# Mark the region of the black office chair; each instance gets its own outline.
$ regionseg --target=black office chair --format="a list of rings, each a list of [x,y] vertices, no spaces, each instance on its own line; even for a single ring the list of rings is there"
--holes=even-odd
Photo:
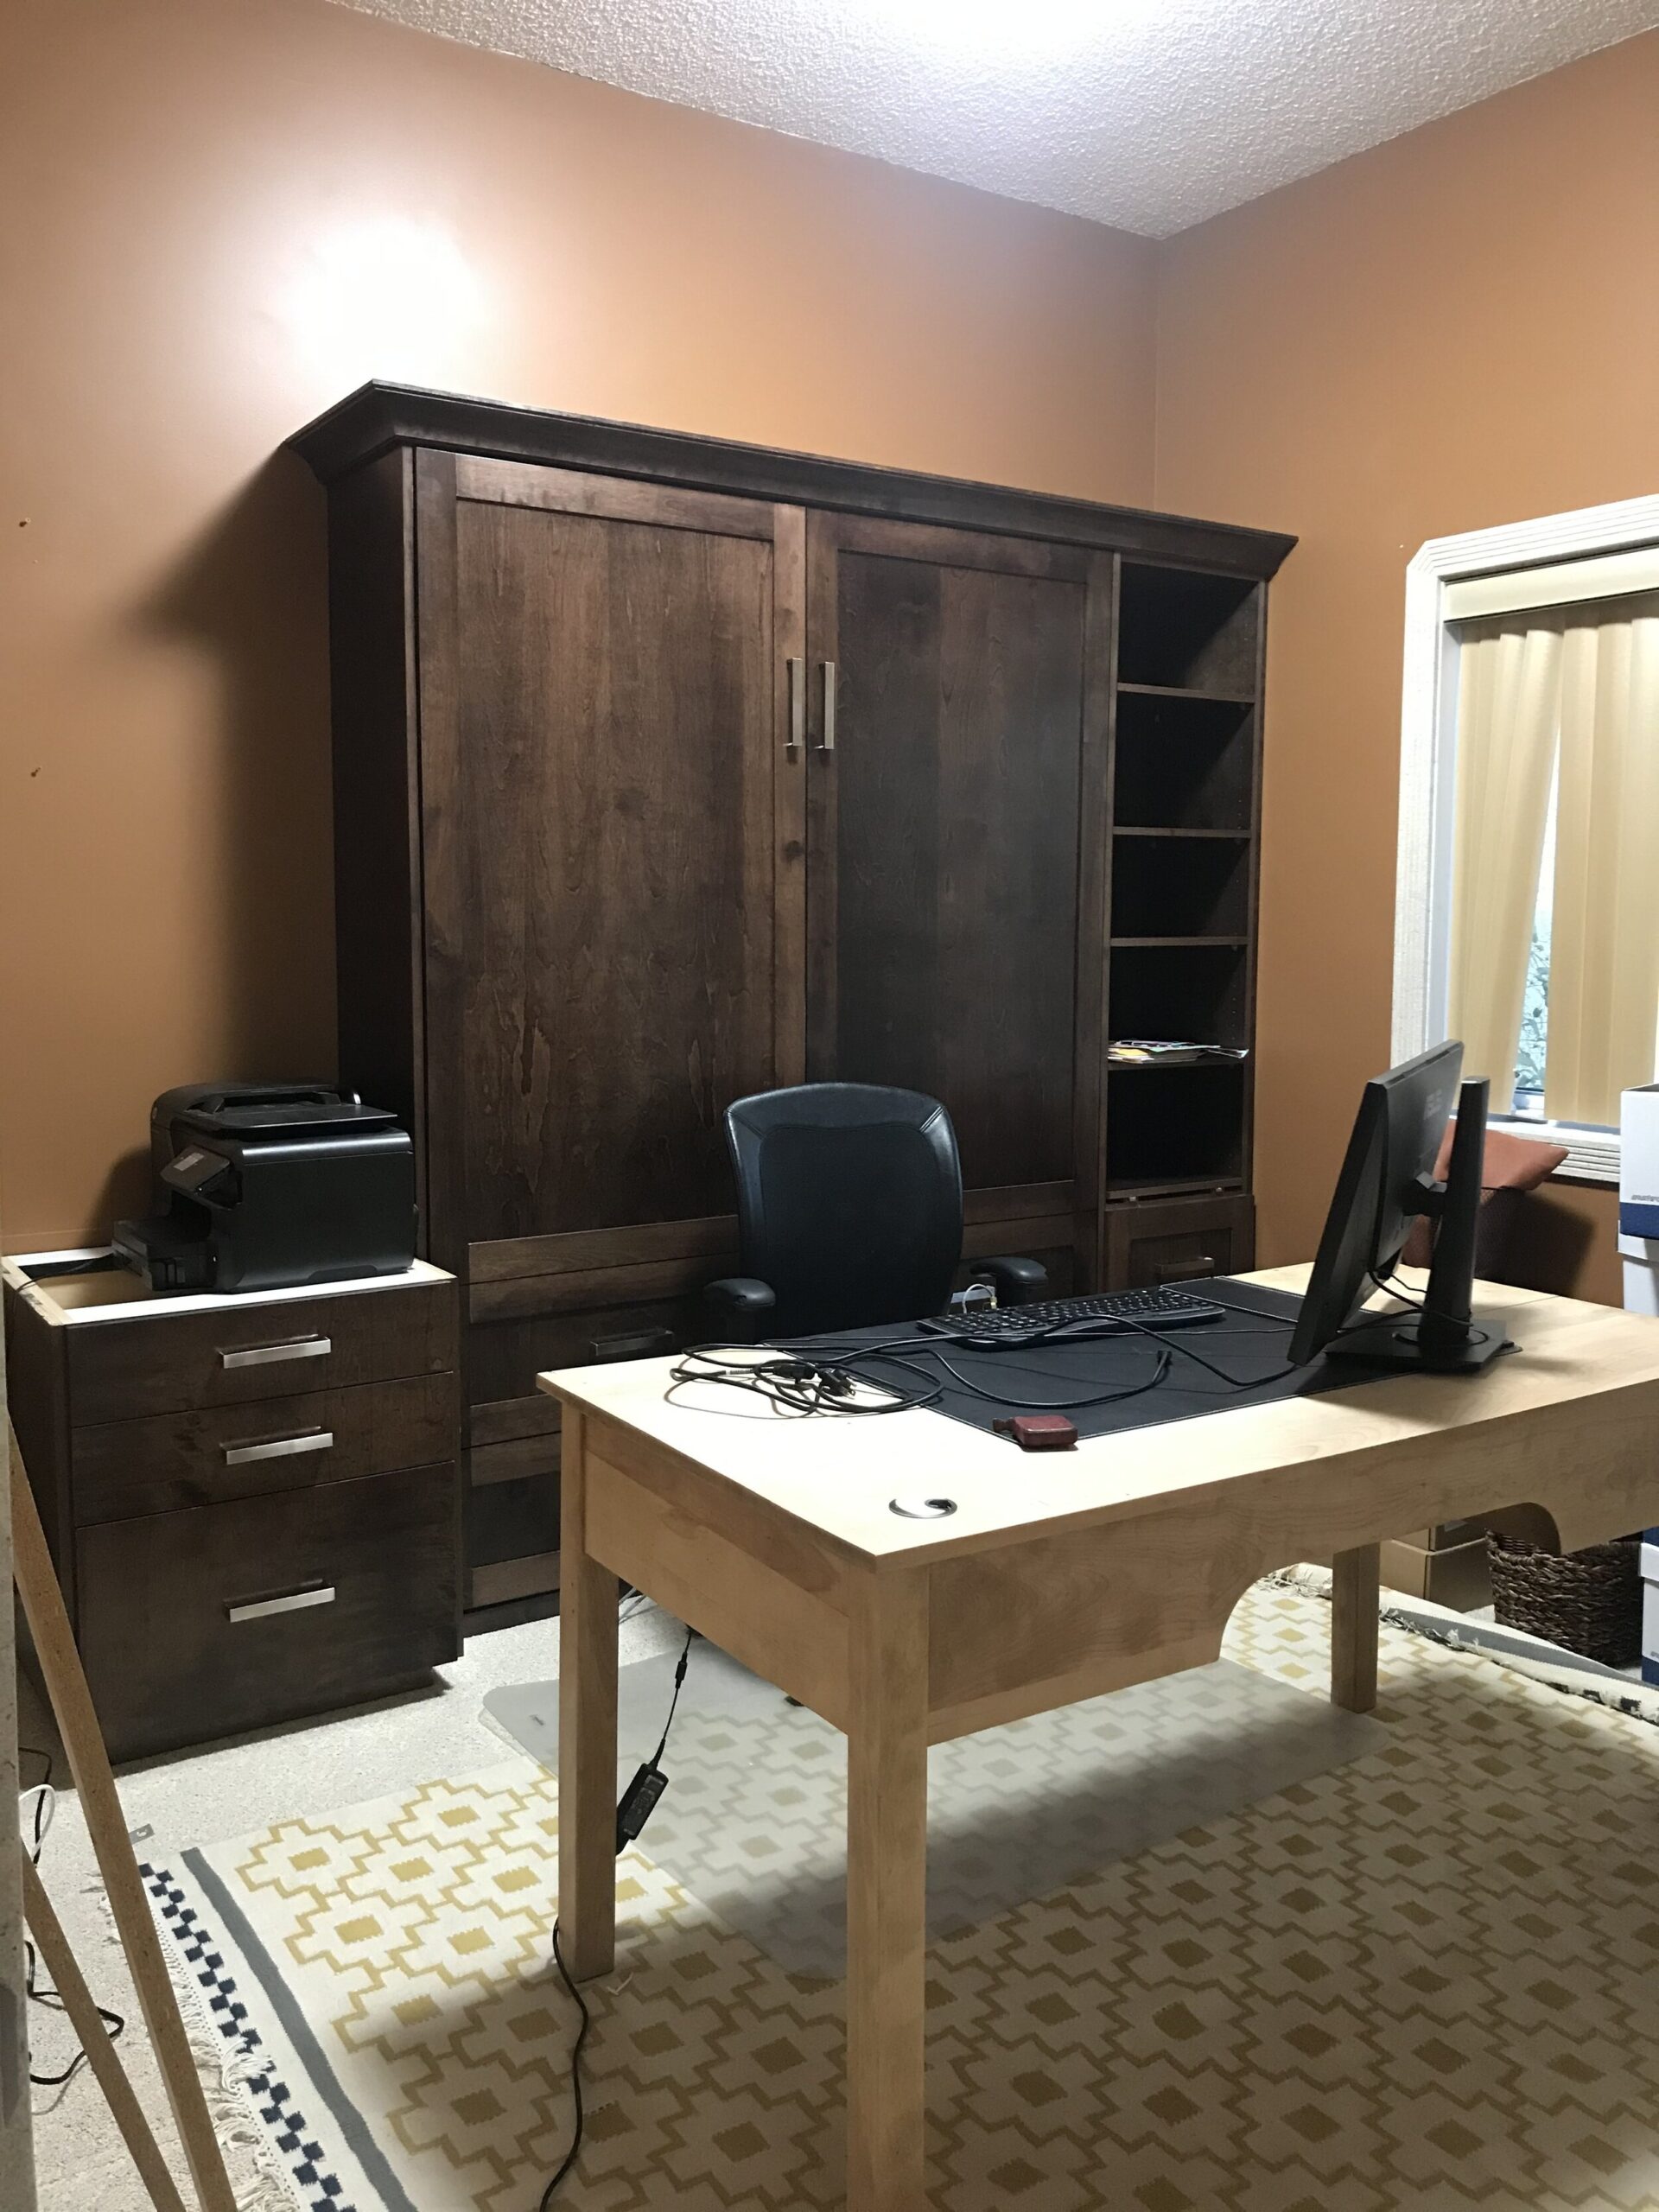
[[[945,1312],[960,1260],[964,1209],[955,1129],[943,1104],[912,1090],[850,1084],[817,1084],[760,1094],[734,1102],[724,1117],[735,1180],[742,1274],[711,1283],[704,1294],[706,1332],[711,1340],[748,1344],[916,1319]],[[1024,1303],[1046,1288],[1046,1271],[1033,1259],[1001,1258],[979,1262],[976,1273],[991,1280],[1001,1304]]]

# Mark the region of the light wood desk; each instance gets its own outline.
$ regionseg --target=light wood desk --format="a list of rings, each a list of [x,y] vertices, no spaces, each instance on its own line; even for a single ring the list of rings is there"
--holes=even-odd
[[[1659,1322],[1585,1304],[1489,1286],[1478,1300],[1483,1315],[1500,1315],[1522,1349],[1474,1378],[1409,1376],[1085,1442],[1070,1454],[1022,1456],[1007,1440],[921,1410],[871,1420],[784,1420],[728,1391],[666,1403],[669,1359],[563,1371],[539,1379],[564,1404],[558,1904],[567,1958],[578,1978],[607,1972],[614,1945],[617,1577],[627,1579],[750,1668],[843,1730],[849,1738],[848,2202],[851,2212],[914,2212],[925,2204],[923,2057],[927,1745],[1216,1660],[1230,1611],[1254,1580],[1299,1560],[1334,1561],[1332,1697],[1362,1711],[1376,1695],[1377,1542],[1401,1531],[1526,1503],[1548,1509],[1567,1549],[1659,1522]],[[902,1519],[888,1509],[894,1495],[951,1497],[957,1510],[944,1520]],[[1307,1272],[1298,1267],[1248,1279],[1295,1290]]]

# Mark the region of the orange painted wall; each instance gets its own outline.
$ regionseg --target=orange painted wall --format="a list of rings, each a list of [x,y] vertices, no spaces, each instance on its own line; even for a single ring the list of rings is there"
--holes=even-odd
[[[1424,539],[1659,490],[1659,35],[1652,33],[1431,126],[1182,235],[1160,255],[1157,504],[1299,532],[1301,539],[1274,587],[1270,645],[1262,916],[1257,1178],[1264,1262],[1303,1257],[1313,1246],[1361,1080],[1389,1061],[1404,567]],[[1553,1196],[1573,1280],[1586,1295],[1618,1300],[1610,1192],[1562,1190]],[[1570,1211],[1590,1232],[1567,1235]]]
[[[79,1240],[143,1196],[139,1157],[150,1097],[181,1079],[327,1070],[334,1056],[321,496],[283,437],[369,376],[1139,505],[1152,495],[1153,249],[1104,229],[442,42],[308,0],[9,0],[0,48],[0,1171],[11,1249]]]

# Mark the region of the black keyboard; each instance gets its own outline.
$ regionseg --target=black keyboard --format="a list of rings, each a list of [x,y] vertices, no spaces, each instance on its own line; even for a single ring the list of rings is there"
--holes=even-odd
[[[1001,1307],[983,1307],[956,1312],[921,1322],[923,1330],[980,1349],[1013,1349],[1046,1341],[1061,1341],[1143,1330],[1158,1332],[1208,1325],[1225,1319],[1228,1309],[1211,1300],[1169,1288],[1150,1288]]]

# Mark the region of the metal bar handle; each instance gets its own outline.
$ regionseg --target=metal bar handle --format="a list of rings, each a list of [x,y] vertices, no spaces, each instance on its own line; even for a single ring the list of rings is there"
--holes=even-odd
[[[1173,1259],[1163,1262],[1157,1266],[1155,1271],[1159,1283],[1196,1280],[1215,1276],[1217,1264],[1212,1255],[1189,1259]]]
[[[221,1447],[226,1465],[231,1466],[286,1457],[329,1451],[334,1446],[334,1436],[331,1431],[317,1428],[276,1439],[233,1444],[226,1443]]]
[[[233,1624],[325,1605],[336,1601],[335,1586],[314,1583],[294,1592],[253,1599],[226,1604],[226,1620]]]
[[[827,753],[836,750],[838,671],[835,660],[826,660],[823,665],[823,725],[821,749]]]
[[[791,753],[799,752],[804,744],[806,709],[805,664],[804,658],[791,657],[786,659],[788,687],[788,727],[785,749]]]
[[[332,1351],[332,1341],[328,1336],[315,1335],[259,1346],[220,1351],[219,1357],[222,1369],[231,1370],[328,1356]]]

